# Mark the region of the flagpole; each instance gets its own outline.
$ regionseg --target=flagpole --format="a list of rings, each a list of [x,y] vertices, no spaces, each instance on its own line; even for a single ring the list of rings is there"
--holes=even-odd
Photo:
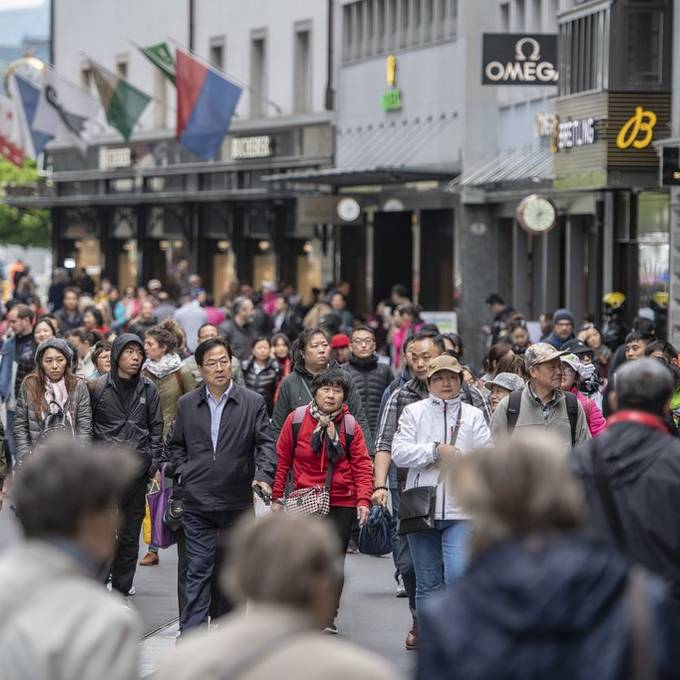
[[[259,95],[250,85],[229,73],[216,68],[215,66],[192,50],[184,46],[183,44],[171,37],[168,37],[167,40],[188,53],[207,68],[218,75],[223,77],[226,76],[237,84],[248,90],[252,94],[259,96],[261,100],[271,105],[280,116],[283,112],[282,109],[277,103],[263,95]]]

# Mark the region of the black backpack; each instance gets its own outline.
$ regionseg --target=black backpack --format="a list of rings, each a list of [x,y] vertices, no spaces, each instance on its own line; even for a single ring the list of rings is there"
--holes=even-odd
[[[512,392],[508,398],[507,415],[507,425],[508,435],[514,431],[520,412],[523,389]],[[570,424],[572,446],[576,445],[576,435],[578,415],[578,401],[576,395],[571,392],[565,392],[565,397],[567,412]]]
[[[61,408],[57,402],[53,401],[48,405],[48,409],[55,405],[57,406],[57,413],[52,413],[49,409],[47,414],[44,418],[41,425],[41,431],[38,440],[41,444],[51,437],[57,435],[74,437],[75,434],[71,418],[67,410]]]

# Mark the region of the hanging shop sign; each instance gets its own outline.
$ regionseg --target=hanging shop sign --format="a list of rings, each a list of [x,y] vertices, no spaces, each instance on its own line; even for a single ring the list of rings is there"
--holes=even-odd
[[[676,146],[664,146],[662,154],[662,184],[665,186],[676,186],[680,185],[680,147]]]
[[[232,159],[243,159],[264,158],[272,156],[273,153],[271,136],[262,135],[260,136],[244,137],[232,138],[230,147]]]
[[[401,92],[397,87],[397,61],[395,55],[388,55],[386,59],[386,81],[389,89],[384,92],[381,97],[381,107],[384,112],[389,112],[398,111],[402,109]]]
[[[482,84],[491,85],[534,85],[539,86],[554,85],[558,82],[557,57],[557,34],[484,33],[483,40]]]

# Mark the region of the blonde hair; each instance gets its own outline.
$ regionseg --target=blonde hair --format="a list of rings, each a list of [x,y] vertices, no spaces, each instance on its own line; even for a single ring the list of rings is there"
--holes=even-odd
[[[498,542],[511,538],[525,537],[576,528],[582,525],[585,517],[585,503],[581,486],[570,470],[563,446],[554,436],[539,434],[523,435],[516,433],[513,437],[500,440],[492,447],[481,450],[456,460],[452,470],[452,482],[457,501],[472,517],[471,553],[474,557]]]
[[[247,517],[240,521],[231,536],[228,554],[229,560],[221,575],[221,586],[233,600],[285,605],[302,610],[308,610],[313,604],[320,582],[329,584],[324,590],[332,597],[339,585],[340,573],[338,561],[341,553],[339,541],[330,523],[318,519],[293,517],[282,512],[257,519]]]

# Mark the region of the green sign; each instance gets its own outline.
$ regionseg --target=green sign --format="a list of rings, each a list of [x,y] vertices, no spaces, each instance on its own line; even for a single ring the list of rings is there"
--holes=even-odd
[[[401,110],[402,106],[401,101],[401,91],[398,89],[391,89],[385,92],[384,92],[381,98],[381,102],[383,111],[388,112]]]

